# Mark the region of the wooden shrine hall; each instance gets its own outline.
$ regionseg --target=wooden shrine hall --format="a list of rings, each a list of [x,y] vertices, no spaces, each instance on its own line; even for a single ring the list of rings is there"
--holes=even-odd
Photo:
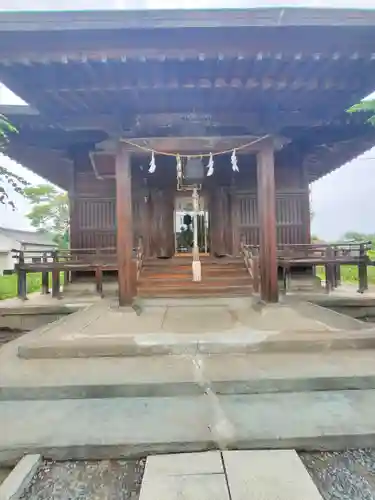
[[[120,304],[127,304],[155,278],[154,292],[166,280],[166,267],[177,276],[189,269],[187,280],[196,288],[203,287],[210,276],[216,276],[215,293],[220,293],[218,282],[229,279],[228,291],[256,277],[250,271],[249,252],[256,247],[261,296],[266,301],[277,301],[280,248],[310,244],[310,184],[375,145],[375,128],[367,124],[364,114],[349,115],[346,110],[375,89],[375,11],[329,9],[277,8],[236,10],[35,12],[0,12],[0,80],[26,102],[27,106],[1,106],[1,110],[19,131],[10,137],[7,155],[69,192],[70,210],[71,251],[100,253],[103,266],[118,272]],[[177,295],[180,283],[176,277],[174,289]]]

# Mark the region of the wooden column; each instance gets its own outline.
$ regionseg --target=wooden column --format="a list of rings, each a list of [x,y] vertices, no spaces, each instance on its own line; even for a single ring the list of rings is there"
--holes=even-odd
[[[274,164],[274,153],[272,143],[266,143],[257,155],[257,181],[259,225],[260,239],[260,274],[261,296],[262,300],[269,302],[278,302],[278,280],[277,257],[276,220],[275,181]]]
[[[309,186],[308,169],[303,163],[302,168],[302,187],[305,191],[305,194],[303,202],[303,211],[302,215],[303,225],[303,235],[304,239],[303,243],[311,244],[311,218],[310,195],[310,190]]]
[[[131,155],[126,149],[125,144],[119,143],[116,159],[116,199],[117,243],[118,276],[119,294],[119,306],[131,305],[135,294],[135,275],[132,257],[133,257],[133,227],[131,187]]]

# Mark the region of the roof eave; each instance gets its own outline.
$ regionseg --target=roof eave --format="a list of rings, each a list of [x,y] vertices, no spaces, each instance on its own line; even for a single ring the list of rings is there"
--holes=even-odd
[[[73,11],[5,11],[0,13],[0,31],[54,31],[87,30],[171,28],[211,28],[255,26],[273,27],[286,26],[375,26],[375,9],[351,9],[274,7],[273,8],[225,9],[146,10],[107,10]]]

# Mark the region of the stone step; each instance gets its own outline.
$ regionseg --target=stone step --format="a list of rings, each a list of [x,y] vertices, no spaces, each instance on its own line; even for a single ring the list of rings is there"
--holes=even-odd
[[[375,446],[375,421],[372,414],[375,404],[375,390],[359,390],[224,396],[204,395],[200,396],[165,398],[125,398],[46,401],[0,401],[0,428],[7,431],[0,434],[0,461],[15,461],[28,453],[39,453],[46,459],[59,460],[139,457],[151,454],[202,451],[213,449],[255,449],[340,450]]]
[[[204,333],[185,333],[177,335],[170,333],[139,333],[135,335],[129,334],[125,330],[112,335],[97,337],[87,334],[72,334],[67,342],[66,338],[57,338],[44,336],[26,339],[18,347],[18,356],[25,359],[40,359],[114,357],[150,356],[159,355],[179,355],[186,356],[210,354],[235,354],[298,353],[323,353],[335,351],[350,351],[375,349],[375,337],[373,329],[358,331],[323,330],[301,331],[295,330],[278,332],[255,330],[246,333],[242,332]]]
[[[153,500],[157,499],[170,500],[184,499],[191,500],[212,498],[216,500],[323,500],[318,490],[295,450],[258,450],[254,451],[234,451],[194,453],[148,456],[140,494],[140,500]]]
[[[208,386],[217,394],[223,395],[358,389],[375,389],[375,377],[374,350],[366,351],[342,351],[314,354],[307,353],[289,354],[250,354],[186,356],[162,356],[125,358],[65,359],[18,360],[11,371],[4,366],[0,368],[0,400],[105,398],[122,397],[169,397],[193,395],[201,395]]]

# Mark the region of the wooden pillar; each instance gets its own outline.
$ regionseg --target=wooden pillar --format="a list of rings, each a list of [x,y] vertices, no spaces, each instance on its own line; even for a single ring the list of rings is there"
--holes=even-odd
[[[52,297],[56,298],[60,298],[60,269],[56,266],[58,266],[59,258],[58,251],[56,250],[54,251],[53,252],[53,264],[54,266],[52,270]]]
[[[118,149],[116,157],[116,203],[117,237],[118,287],[119,285],[119,306],[131,305],[135,294],[135,276],[132,259],[133,255],[133,229],[131,179],[131,156],[124,143],[120,143]]]
[[[302,166],[302,188],[305,190],[302,203],[303,203],[302,208],[303,237],[303,243],[310,244],[311,242],[311,218],[310,195],[309,181],[308,174],[308,168],[304,163]]]
[[[79,160],[75,159],[75,160],[71,168],[70,179],[70,184],[68,192],[69,200],[69,245],[70,249],[78,249],[81,245],[81,235],[80,230],[79,211],[78,200],[76,190],[76,176],[77,164]],[[75,281],[76,276],[76,272],[72,271],[69,278],[70,282]],[[66,284],[64,281],[64,287]]]
[[[235,186],[232,184],[230,192],[230,223],[232,239],[232,243],[231,245],[232,249],[231,254],[234,256],[238,256],[240,251],[240,237],[239,233],[238,212],[238,199],[237,201]]]
[[[47,271],[43,271],[42,274],[42,294],[49,294],[49,272]],[[42,263],[48,264],[48,254],[44,252],[42,260],[44,262]]]
[[[363,293],[364,291],[368,290],[368,285],[367,262],[367,256],[366,249],[364,244],[360,244],[359,258],[358,273],[359,283],[359,287],[358,291],[359,293]]]
[[[19,253],[18,261],[17,278],[17,294],[19,299],[26,300],[27,298],[27,275],[26,270],[22,269],[22,265],[23,266],[25,262],[24,253],[22,249]]]
[[[275,179],[274,164],[274,153],[272,144],[266,143],[257,155],[257,181],[259,225],[260,239],[260,273],[261,299],[267,302],[278,302],[278,279],[277,256],[276,221]]]

